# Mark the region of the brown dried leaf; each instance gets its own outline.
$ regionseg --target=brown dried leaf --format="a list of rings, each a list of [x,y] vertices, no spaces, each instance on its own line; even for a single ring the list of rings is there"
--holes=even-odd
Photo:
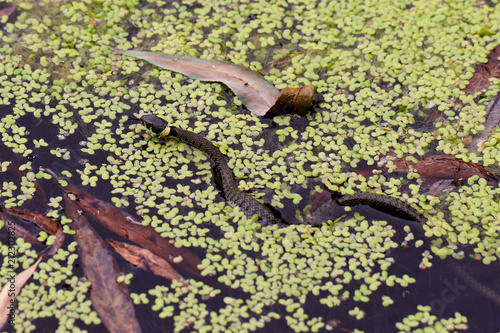
[[[78,244],[78,248],[80,259],[85,276],[91,284],[90,296],[93,307],[96,311],[106,327],[109,331],[118,333],[125,332],[142,332],[136,317],[134,306],[129,294],[128,289],[123,283],[118,283],[117,280],[121,273],[112,253],[99,235],[90,225],[85,217],[78,212],[79,208],[67,195],[64,196],[66,216],[74,221],[69,225],[76,232],[74,236]]]
[[[197,266],[202,262],[199,258],[189,250],[175,247],[172,241],[162,237],[151,226],[142,226],[140,222],[135,217],[116,207],[94,197],[76,186],[69,183],[65,186],[61,186],[66,196],[70,193],[76,197],[76,201],[80,207],[88,213],[103,225],[117,234],[130,240],[138,245],[148,249],[160,257],[179,266],[184,270],[196,276],[201,276]],[[60,180],[50,169],[44,169],[57,179]]]
[[[296,56],[302,54],[299,50],[299,52],[291,52],[291,53],[269,63],[266,67],[259,71],[266,76],[270,71],[270,70],[274,68],[281,69],[288,65],[289,64],[291,59]]]
[[[441,192],[448,188],[453,184],[454,180],[452,179],[441,179],[437,181],[436,181],[432,184],[427,192],[427,195],[434,196],[438,195]]]
[[[112,240],[107,240],[108,243],[112,245],[115,250],[128,262],[146,271],[149,271],[158,276],[163,277],[171,281],[176,280],[183,281],[184,279],[167,261],[159,257],[150,251],[134,245]]]
[[[0,328],[2,328],[9,319],[14,320],[15,316],[15,311],[16,307],[15,300],[22,288],[30,278],[33,274],[38,265],[42,259],[42,256],[34,264],[27,269],[16,275],[13,274],[9,276],[10,280],[5,284],[0,293]]]

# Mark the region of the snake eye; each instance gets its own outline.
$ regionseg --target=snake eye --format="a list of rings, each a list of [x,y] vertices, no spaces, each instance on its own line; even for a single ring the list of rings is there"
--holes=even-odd
[[[141,124],[152,131],[157,134],[162,132],[167,128],[169,127],[169,123],[165,120],[154,115],[145,115],[140,118],[140,120]]]

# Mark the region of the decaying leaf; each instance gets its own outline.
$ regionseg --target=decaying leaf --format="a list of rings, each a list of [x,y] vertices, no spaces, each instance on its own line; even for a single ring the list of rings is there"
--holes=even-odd
[[[473,175],[477,175],[482,178],[485,178],[489,181],[497,183],[500,179],[500,177],[493,173],[487,170],[482,166],[475,163],[462,161],[454,156],[442,154],[438,155],[422,156],[417,163],[407,160],[407,156],[398,159],[394,153],[388,153],[387,156],[391,156],[391,159],[396,167],[393,171],[407,173],[411,171],[417,171],[421,177],[430,178],[455,179],[467,179]],[[387,170],[386,166],[381,166],[382,168]]]
[[[137,58],[142,59],[162,68],[178,72],[191,78],[203,81],[217,81],[222,82],[227,85],[249,110],[260,116],[265,115],[268,110],[273,106],[278,98],[279,93],[277,89],[258,74],[239,66],[220,61],[199,59],[186,56],[172,55],[154,52],[115,50],[116,52]]]
[[[28,242],[33,245],[38,245],[40,244],[39,240],[28,231],[24,228],[18,224],[15,224],[15,222],[2,213],[1,209],[0,212],[0,220],[4,221],[5,223],[5,228],[9,231],[13,229],[15,229],[15,234],[16,238],[21,237],[24,241]],[[12,227],[10,229],[9,226],[11,226]]]
[[[112,240],[107,240],[108,243],[112,245],[115,250],[128,262],[144,270],[149,271],[158,276],[163,277],[171,281],[174,280],[183,281],[184,279],[167,261],[159,257],[150,251],[134,245]]]
[[[442,192],[443,191],[453,184],[454,180],[452,179],[440,179],[440,180],[433,182],[428,191],[427,190],[427,195],[431,196],[435,196]]]
[[[315,87],[312,85],[307,85],[307,86],[295,88],[288,87],[283,89],[280,93],[278,98],[276,102],[266,115],[267,116],[271,116],[283,114],[296,114],[302,116],[306,115],[311,108],[313,102],[313,98],[315,93]]]
[[[0,293],[0,329],[11,319],[13,320],[15,316],[15,309],[17,308],[16,299],[17,296],[23,287],[33,274],[38,265],[42,259],[42,256],[34,264],[27,269],[16,275],[9,276],[9,280],[3,287]]]
[[[489,80],[491,77],[500,78],[500,44],[493,49],[487,57],[488,61],[486,64],[482,64],[476,67],[475,71],[464,91],[469,94],[473,94],[488,88],[491,83]]]
[[[274,68],[281,69],[288,65],[291,59],[298,55],[302,54],[302,52],[298,51],[293,52],[292,50],[292,52],[269,63],[266,67],[259,71],[263,74],[266,75],[270,72],[270,70]]]
[[[491,134],[493,133],[500,123],[500,92],[491,100],[486,108],[487,115],[486,120],[484,124],[484,129],[475,136],[466,146],[469,152],[478,152],[479,148],[483,146],[485,142],[489,139]]]
[[[61,226],[54,220],[47,217],[42,214],[38,213],[15,209],[0,207],[0,212],[6,213],[24,220],[35,224],[41,229],[45,231],[51,235],[55,235],[55,239],[49,250],[45,255],[51,255],[55,254],[62,245],[64,241],[65,237]],[[29,240],[29,236],[26,236],[28,241],[31,243],[34,243]],[[21,226],[16,226],[17,229]],[[27,231],[24,232],[28,233]]]
[[[0,17],[5,16],[3,15],[9,16],[14,13],[17,8],[17,6],[15,5],[11,5],[13,6],[10,6],[1,10],[0,11]]]
[[[85,217],[78,212],[79,208],[67,195],[64,196],[65,208],[65,212],[68,218],[72,219],[71,228],[76,231],[74,237],[78,244],[78,250],[80,259],[85,276],[91,284],[90,295],[93,307],[96,311],[106,327],[109,331],[118,333],[125,332],[142,332],[136,317],[134,306],[129,294],[128,289],[123,283],[118,283],[117,280],[121,273],[111,251],[99,235],[90,225]]]
[[[148,249],[160,257],[168,261],[177,265],[187,272],[196,276],[201,276],[197,267],[201,262],[200,258],[188,250],[175,247],[172,241],[162,237],[151,226],[142,226],[140,222],[135,217],[116,207],[94,197],[76,186],[69,183],[65,186],[61,186],[66,196],[70,194],[74,195],[79,206],[103,225],[112,231],[121,236],[128,239],[138,245]],[[49,169],[43,169],[51,174],[58,180],[60,179]]]

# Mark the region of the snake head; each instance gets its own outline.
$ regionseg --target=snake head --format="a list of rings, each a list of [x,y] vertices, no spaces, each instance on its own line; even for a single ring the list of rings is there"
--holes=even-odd
[[[168,134],[170,128],[170,124],[165,120],[154,115],[145,115],[141,117],[140,116],[140,120],[141,124],[153,132],[157,134],[169,135]]]

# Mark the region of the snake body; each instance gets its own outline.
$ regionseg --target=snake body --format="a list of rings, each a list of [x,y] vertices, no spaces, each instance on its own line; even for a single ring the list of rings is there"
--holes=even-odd
[[[229,167],[224,156],[216,146],[202,136],[198,134],[172,126],[165,120],[153,115],[145,115],[140,118],[141,124],[163,138],[173,138],[199,149],[208,155],[214,162],[214,170],[221,179],[223,196],[230,205],[239,207],[247,217],[251,218],[254,214],[259,216],[259,222],[263,225],[277,224],[281,225],[290,224],[279,218],[266,206],[238,188],[233,172]],[[345,195],[337,199],[337,203],[342,206],[354,206],[360,204],[368,205],[383,212],[409,220],[423,222],[423,217],[418,211],[404,202],[396,198],[380,194],[368,193],[358,193],[360,194]]]
[[[254,215],[259,216],[259,221],[262,225],[277,224],[284,224],[286,223],[274,215],[266,206],[255,199],[238,188],[233,172],[229,167],[224,156],[216,146],[202,136],[198,134],[172,126],[165,120],[153,115],[145,115],[140,118],[141,124],[149,129],[163,138],[173,138],[177,140],[188,144],[202,151],[210,157],[214,163],[214,168],[221,180],[222,186],[222,191],[226,200],[230,205],[239,207],[247,217],[251,218]]]
[[[343,196],[337,200],[338,204],[345,206],[352,206],[360,204],[368,205],[373,208],[388,214],[408,220],[424,223],[425,222],[424,218],[418,211],[401,200],[387,195],[372,193],[356,193],[358,194],[347,195]]]

